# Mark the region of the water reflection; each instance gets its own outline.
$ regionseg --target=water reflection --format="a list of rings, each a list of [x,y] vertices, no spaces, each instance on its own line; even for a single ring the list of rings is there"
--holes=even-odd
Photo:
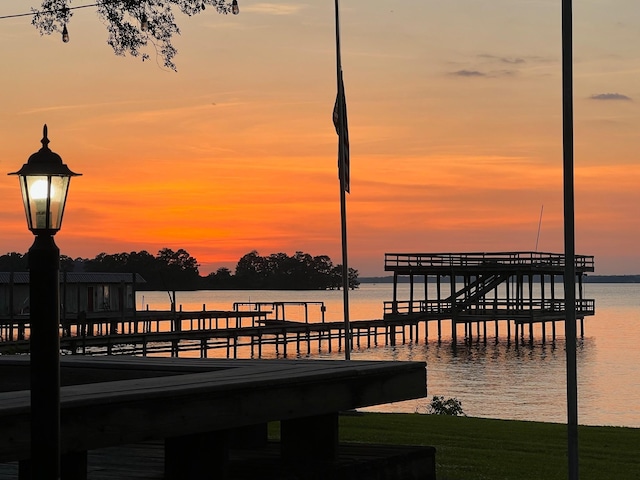
[[[457,349],[452,346],[450,323],[442,322],[442,342],[437,341],[435,324],[430,325],[429,340],[425,342],[425,333],[422,328],[418,342],[385,347],[384,335],[378,338],[376,348],[366,349],[367,339],[361,339],[361,347],[354,350],[352,359],[406,360],[427,362],[427,383],[429,396],[458,397],[467,415],[495,418],[566,422],[566,385],[564,327],[562,322],[558,324],[555,341],[548,325],[544,342],[540,325],[533,326],[533,341],[529,341],[529,330],[518,342],[506,340],[506,327],[502,323],[497,336],[492,322],[488,323],[487,339],[475,335],[470,343],[462,342],[463,328],[459,328]],[[585,296],[596,299],[596,316],[585,319],[585,337],[579,340],[577,347],[579,423],[591,425],[619,425],[640,427],[640,351],[637,347],[640,340],[640,287],[636,284],[587,284]],[[186,309],[201,309],[204,302],[210,308],[229,309],[234,301],[324,301],[328,321],[342,319],[342,292],[211,291],[207,292],[178,292],[178,301]],[[382,318],[382,301],[392,299],[391,284],[365,285],[351,294],[351,320]],[[344,359],[344,353],[335,346],[329,354],[325,343],[320,353],[314,346],[310,355],[304,344],[301,353],[289,348],[289,357]],[[377,410],[411,412],[428,403],[426,399],[376,407]],[[166,308],[166,292],[146,292],[139,302],[157,308]],[[265,350],[265,356],[275,357],[275,353]]]
[[[566,396],[565,343],[562,338],[555,341],[517,343],[504,340],[488,342],[463,343],[455,346],[450,342],[431,341],[425,344],[408,343],[404,345],[386,346],[375,349],[361,349],[353,352],[352,360],[392,360],[423,361],[427,363],[427,380],[428,396],[422,399],[374,407],[368,410],[413,412],[423,411],[432,395],[455,397],[462,402],[465,413],[470,416],[480,417],[558,422],[566,422]],[[598,352],[594,338],[583,338],[578,343],[579,388],[583,393],[584,405],[580,413],[581,423],[592,424],[609,423],[595,412],[586,411],[589,404],[589,391],[593,390],[592,357]],[[320,355],[324,357],[340,357],[339,353]]]

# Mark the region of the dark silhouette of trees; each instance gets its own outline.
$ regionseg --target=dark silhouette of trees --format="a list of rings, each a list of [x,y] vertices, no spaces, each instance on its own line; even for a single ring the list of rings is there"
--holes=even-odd
[[[0,271],[11,272],[26,271],[28,266],[28,258],[27,254],[22,254],[15,252],[11,252],[0,257]]]
[[[146,251],[126,253],[126,252],[113,254],[99,253],[94,259],[76,260],[74,267],[89,272],[139,273],[145,280],[146,284],[140,285],[138,289],[155,290],[192,290],[200,288],[202,279],[199,274],[199,265],[196,259],[183,249],[176,251],[166,248],[162,248],[155,257]]]
[[[192,16],[205,11],[207,6],[222,15],[232,12],[232,1],[215,0],[95,0],[95,6],[98,17],[106,27],[109,35],[107,43],[111,46],[115,54],[123,56],[127,53],[144,61],[151,57],[144,51],[150,44],[163,61],[165,67],[176,70],[173,60],[177,52],[172,43],[173,36],[181,32],[175,21],[174,9],[188,16]],[[75,8],[71,6],[71,0],[43,0],[39,10],[34,9],[32,23],[42,35],[58,32],[64,35]]]
[[[257,289],[309,290],[318,289],[337,289],[342,287],[342,266],[333,266],[330,257],[323,255],[314,257],[307,253],[299,251],[292,256],[282,253],[272,254],[267,257],[261,257],[255,250],[241,257],[237,264],[235,278],[236,288]],[[359,284],[357,270],[349,269],[349,288],[357,288]]]
[[[146,283],[138,286],[138,290],[165,290],[230,289],[318,290],[342,288],[342,267],[338,265],[334,266],[330,258],[325,255],[315,256],[299,251],[292,256],[282,253],[277,253],[264,257],[254,250],[246,254],[237,262],[234,275],[229,268],[221,267],[216,272],[203,277],[199,275],[199,262],[184,249],[173,250],[169,248],[162,248],[155,256],[146,251],[109,254],[102,252],[92,259],[73,258],[61,255],[61,271],[109,272],[118,273],[138,273],[145,279]],[[13,252],[0,257],[0,271],[28,271],[28,256]],[[351,289],[359,287],[358,273],[356,269],[349,268],[349,285]]]

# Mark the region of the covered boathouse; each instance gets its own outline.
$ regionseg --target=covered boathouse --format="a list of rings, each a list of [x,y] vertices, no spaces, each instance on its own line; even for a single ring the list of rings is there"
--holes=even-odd
[[[481,253],[385,253],[385,271],[393,272],[393,299],[384,303],[384,320],[414,320],[415,324],[424,321],[427,326],[430,321],[436,321],[438,325],[438,339],[441,335],[441,320],[451,320],[452,338],[455,344],[458,324],[464,324],[466,337],[472,338],[473,324],[479,337],[481,324],[486,335],[486,323],[494,320],[497,338],[499,320],[507,323],[507,336],[511,339],[511,324],[515,327],[515,338],[524,334],[524,326],[529,326],[529,336],[533,337],[533,323],[541,323],[544,336],[546,322],[551,322],[555,338],[555,322],[565,320],[564,280],[565,258],[564,254],[535,252],[485,252]],[[576,317],[580,322],[580,333],[584,335],[584,317],[595,314],[595,300],[583,298],[583,279],[586,274],[594,271],[594,256],[575,255],[576,287]],[[408,291],[409,298],[399,299],[399,283],[408,281],[410,285]]]
[[[147,282],[138,274],[127,273],[93,272],[60,272],[60,284],[61,318],[66,314],[76,315],[81,312],[89,313],[110,311],[130,314],[135,311],[135,297],[137,286]],[[29,311],[29,272],[0,272],[0,316],[12,319],[16,316],[27,315]]]

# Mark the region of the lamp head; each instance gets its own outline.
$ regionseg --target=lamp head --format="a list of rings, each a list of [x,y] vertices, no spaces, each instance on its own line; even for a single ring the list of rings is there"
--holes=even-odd
[[[62,161],[61,157],[49,149],[48,129],[45,123],[43,129],[42,148],[37,152],[32,154],[20,170],[9,174],[18,176],[20,183],[28,227],[36,235],[45,234],[54,235],[61,227],[68,189],[71,177],[82,175],[72,172]]]

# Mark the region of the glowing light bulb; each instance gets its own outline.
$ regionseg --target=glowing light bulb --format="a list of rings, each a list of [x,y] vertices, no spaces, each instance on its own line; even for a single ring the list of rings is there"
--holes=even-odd
[[[48,194],[48,188],[49,186],[47,181],[43,179],[34,182],[31,187],[29,193],[32,199],[37,200],[43,200],[47,198]],[[52,185],[52,195],[54,194],[54,190]]]
[[[232,13],[235,15],[239,14],[239,8],[237,0],[233,0],[232,5]]]
[[[66,25],[65,23],[62,34],[62,40],[64,43],[68,43],[69,41],[69,35],[68,30]]]
[[[36,228],[47,228],[47,199],[49,196],[49,183],[45,179],[41,179],[34,182],[29,189],[29,194],[34,202],[36,223]],[[51,185],[51,195],[56,195],[52,184]]]

